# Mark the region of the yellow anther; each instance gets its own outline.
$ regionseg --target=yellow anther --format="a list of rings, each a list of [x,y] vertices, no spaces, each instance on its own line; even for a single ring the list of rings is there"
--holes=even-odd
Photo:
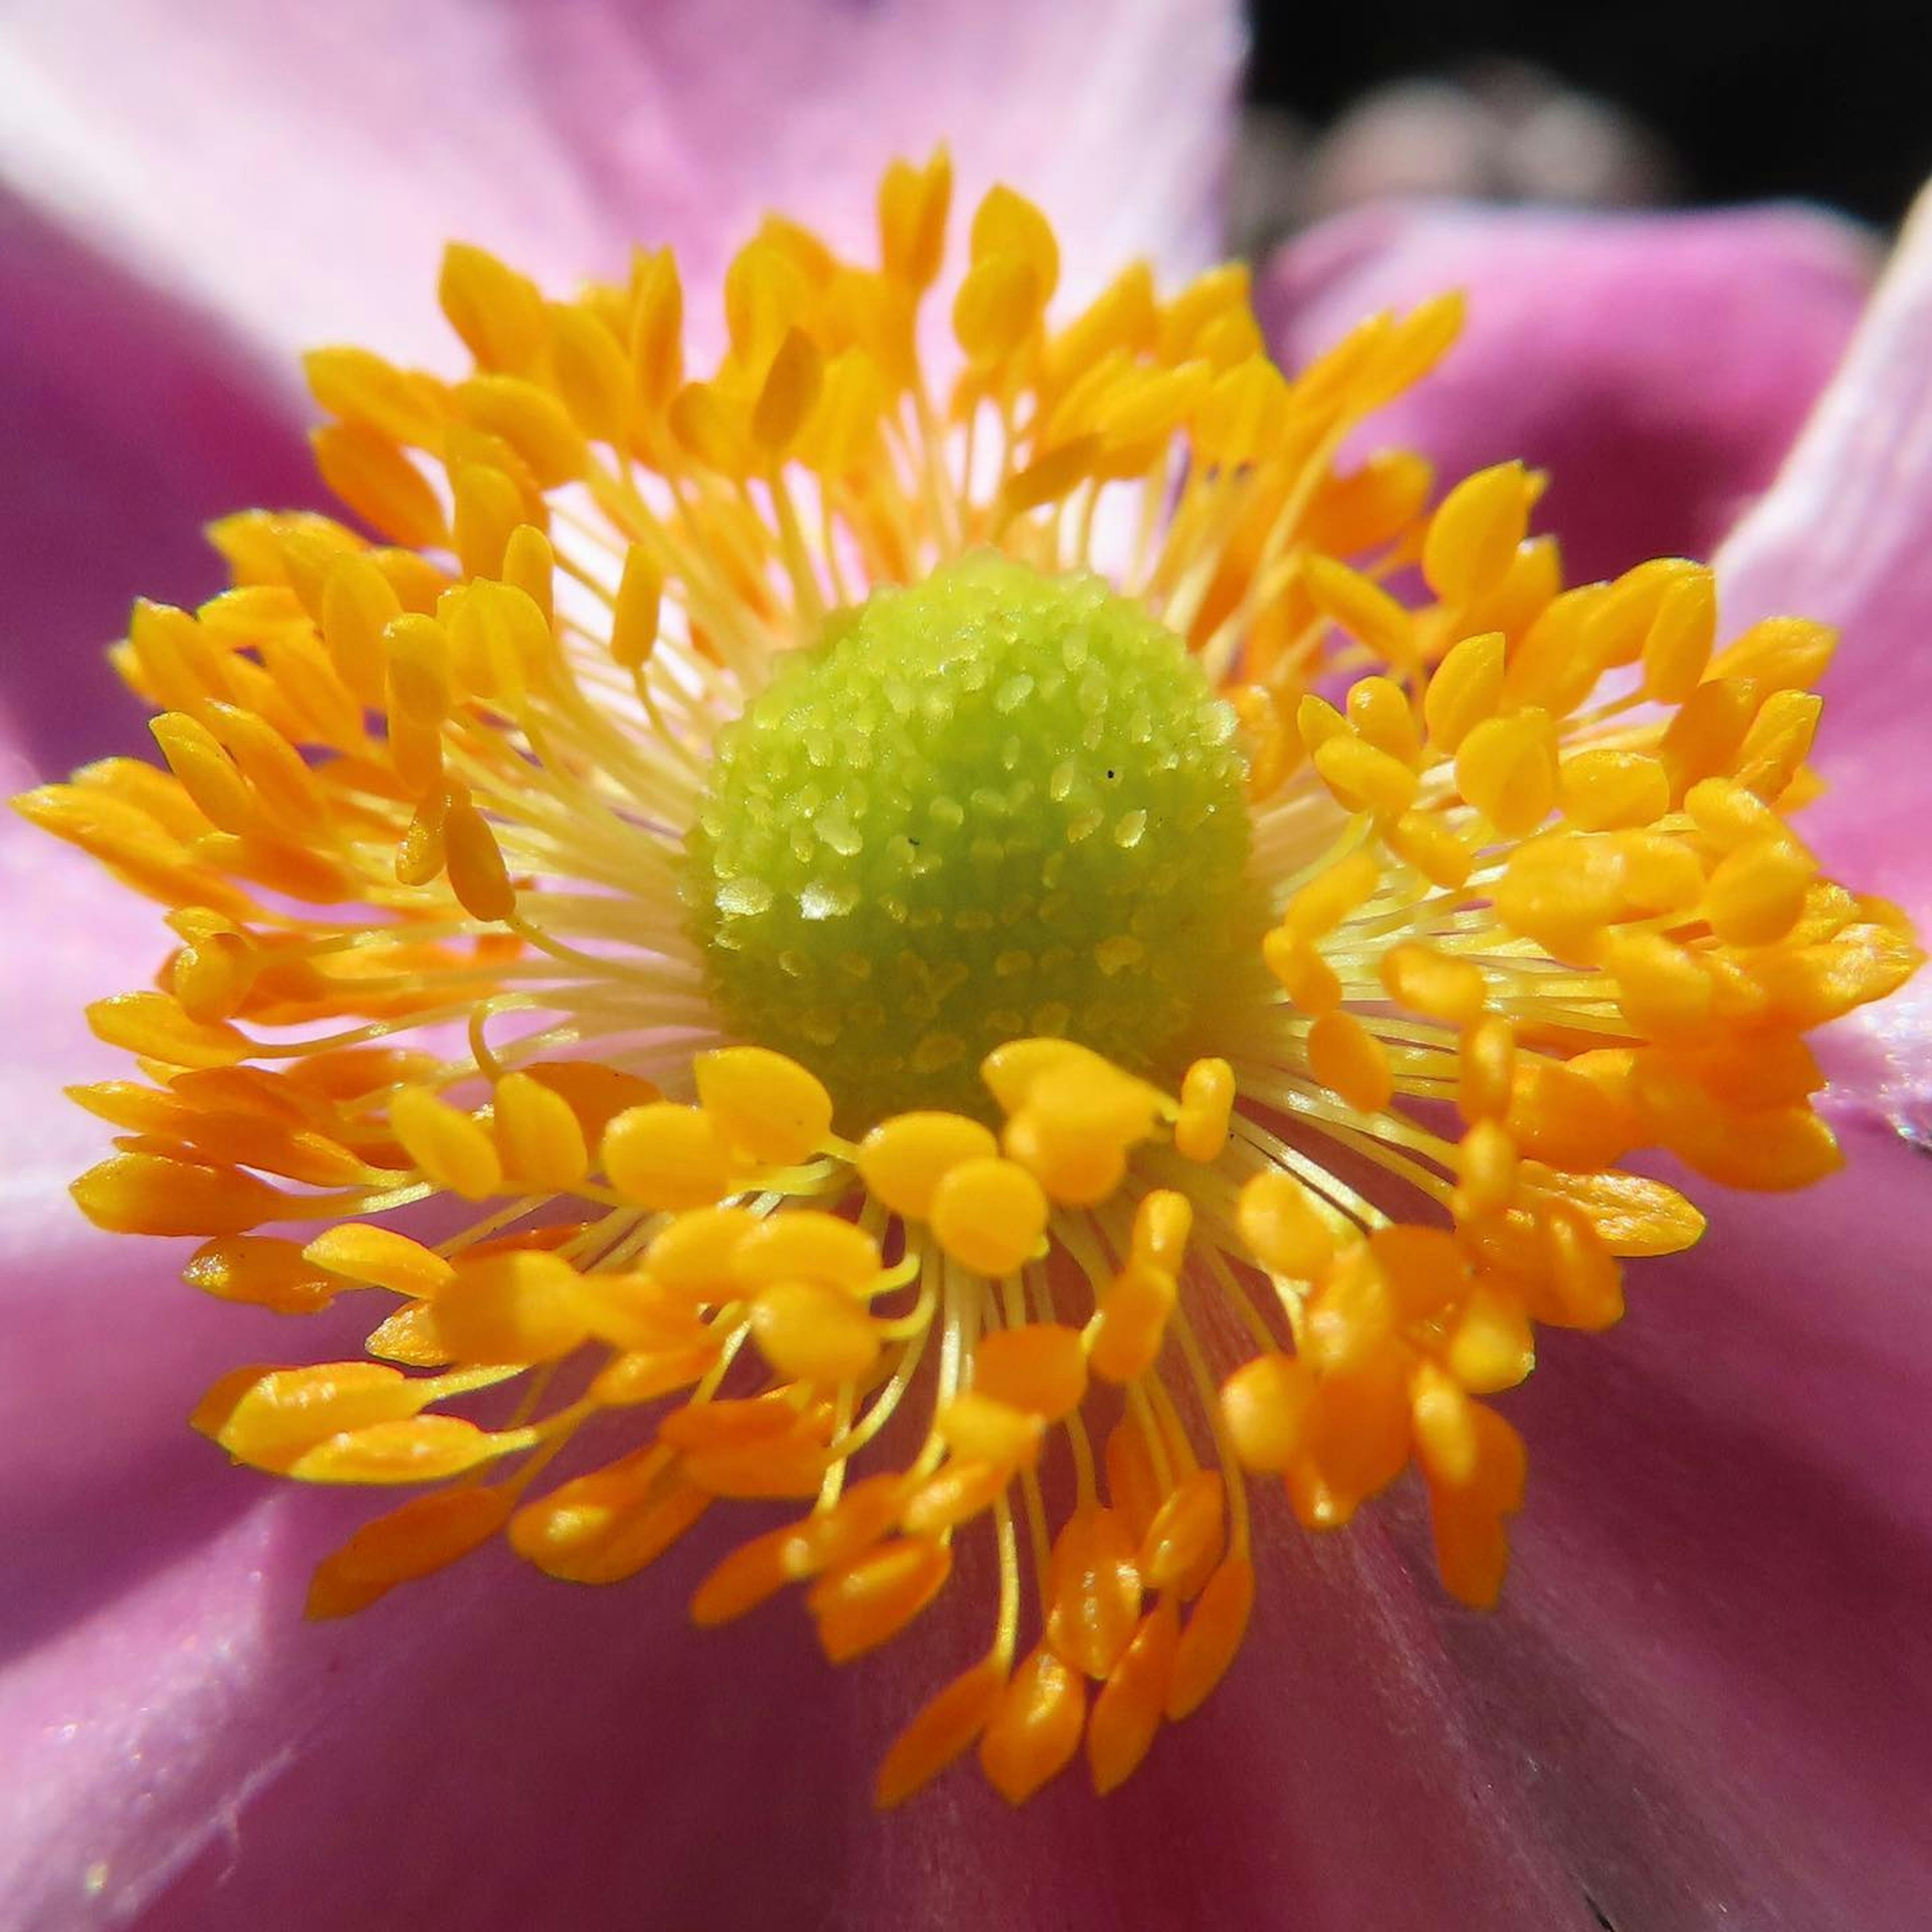
[[[1462,1488],[1473,1479],[1478,1454],[1473,1406],[1462,1386],[1434,1364],[1425,1364],[1417,1371],[1412,1389],[1411,1412],[1418,1459],[1430,1479]]]
[[[989,1782],[1013,1805],[1022,1804],[1065,1767],[1078,1749],[1085,1722],[1084,1689],[1080,1676],[1043,1646],[1024,1660],[1008,1684],[981,1738],[978,1759]]]
[[[555,398],[536,384],[508,374],[478,376],[458,386],[455,398],[468,422],[502,439],[523,460],[540,488],[550,490],[582,477],[587,459],[580,432]]]
[[[1040,1415],[1016,1408],[981,1393],[970,1392],[953,1398],[934,1417],[934,1428],[961,1460],[991,1463],[1007,1470],[1030,1466],[1037,1456],[1046,1426]]]
[[[344,1285],[306,1258],[297,1244],[269,1237],[245,1234],[216,1238],[200,1246],[182,1273],[186,1284],[219,1298],[269,1307],[284,1313],[311,1313],[329,1305]]]
[[[1558,794],[1555,734],[1546,713],[1533,708],[1504,716],[1491,718],[1475,725],[1463,740],[1454,760],[1456,784],[1464,798],[1505,836],[1520,838],[1536,829],[1554,808]]]
[[[1173,1264],[1136,1255],[1114,1278],[1102,1297],[1089,1328],[1088,1364],[1094,1374],[1106,1381],[1122,1384],[1134,1381],[1154,1366],[1164,1344],[1167,1324],[1179,1300],[1178,1288]]]
[[[705,1108],[657,1102],[627,1109],[612,1119],[602,1137],[602,1159],[612,1186],[627,1198],[648,1208],[677,1211],[712,1204],[726,1192],[733,1176],[730,1150],[714,1120]]]
[[[1142,1584],[1135,1561],[1137,1540],[1120,1511],[1091,1506],[1079,1510],[1063,1527],[1053,1546],[1050,1564],[1048,1640],[1063,1660],[1096,1679],[1106,1678],[1124,1655],[1135,1633],[1142,1603]]]
[[[880,1346],[875,1327],[862,1306],[842,1290],[814,1281],[787,1280],[759,1289],[752,1303],[752,1330],[760,1350],[776,1372],[790,1378],[830,1384],[852,1381],[868,1369]]]
[[[1232,468],[1259,461],[1280,446],[1288,410],[1288,386],[1279,370],[1266,358],[1256,356],[1241,361],[1216,376],[1202,401],[1192,433],[1203,461]]]
[[[364,1609],[398,1584],[434,1574],[480,1546],[502,1528],[509,1513],[509,1499],[499,1490],[482,1486],[439,1491],[412,1498],[395,1510],[364,1524],[318,1566],[310,1583],[305,1614],[316,1618],[347,1616]]]
[[[1301,940],[1312,940],[1327,934],[1372,896],[1382,883],[1382,873],[1372,851],[1360,848],[1329,866],[1289,899],[1282,917],[1283,928]]]
[[[1283,927],[1274,929],[1264,936],[1262,948],[1264,964],[1297,1007],[1312,1015],[1328,1012],[1341,1004],[1342,989],[1339,979],[1312,944]]]
[[[1470,961],[1458,958],[1423,944],[1406,942],[1390,949],[1383,957],[1380,969],[1382,983],[1392,999],[1414,1012],[1460,1025],[1474,1018],[1482,1010],[1486,995],[1486,984],[1481,970]]]
[[[1174,1130],[1174,1146],[1185,1159],[1205,1163],[1216,1160],[1226,1145],[1236,1091],[1233,1070],[1224,1059],[1198,1060],[1190,1065],[1184,1077],[1179,1114]]]
[[[1464,838],[1436,814],[1412,810],[1380,830],[1391,850],[1438,887],[1454,890],[1465,884],[1473,867],[1474,854]]]
[[[1704,901],[1705,914],[1718,938],[1731,944],[1750,946],[1770,945],[1789,934],[1803,913],[1806,895],[1817,872],[1814,861],[1792,840],[1766,838],[1742,846],[1721,860],[1710,877]]]
[[[1493,589],[1504,576],[1527,532],[1528,514],[1537,486],[1521,463],[1513,461],[1474,473],[1451,489],[1430,520],[1421,559],[1424,575],[1432,589],[1444,603],[1468,604]]]
[[[1301,1452],[1306,1439],[1315,1384],[1307,1366],[1296,1358],[1273,1352],[1250,1359],[1226,1378],[1220,1390],[1220,1407],[1243,1466],[1266,1474],[1283,1472]]]
[[[661,570],[645,544],[633,543],[626,553],[611,622],[609,647],[614,660],[626,670],[637,670],[651,657],[658,638],[664,580]]]
[[[1340,1250],[1328,1277],[1310,1304],[1304,1345],[1312,1368],[1328,1375],[1343,1374],[1363,1369],[1378,1358],[1394,1332],[1398,1310],[1388,1277],[1368,1244],[1358,1241]]]
[[[738,1289],[731,1263],[738,1248],[760,1224],[758,1216],[743,1208],[700,1206],[680,1213],[652,1239],[645,1253],[645,1264],[652,1278],[671,1290],[697,1301],[724,1301],[734,1298]]]
[[[668,412],[671,429],[680,445],[699,464],[728,477],[742,478],[751,472],[752,453],[748,412],[742,402],[712,383],[688,383],[673,398]]]
[[[568,1191],[582,1180],[589,1168],[589,1154],[582,1126],[573,1110],[560,1095],[526,1072],[508,1074],[496,1084],[494,1098],[494,1129],[504,1170],[512,1185],[534,1192]]]
[[[824,376],[824,358],[810,336],[796,326],[788,332],[776,352],[753,411],[751,425],[752,436],[762,448],[774,456],[784,454],[796,439],[818,400]]]
[[[642,398],[655,410],[663,410],[676,391],[683,369],[682,340],[682,302],[681,285],[675,256],[668,247],[651,251],[637,250],[633,257],[627,344]]]
[[[1709,1020],[1715,992],[1711,975],[1698,956],[1658,933],[1633,932],[1614,933],[1606,944],[1602,964],[1616,985],[1619,1006],[1634,1027],[1654,1038],[1679,1038],[1700,1032]]]
[[[425,1088],[411,1088],[398,1094],[390,1103],[388,1120],[398,1139],[416,1167],[434,1184],[470,1199],[481,1199],[498,1192],[502,1184],[502,1169],[495,1144],[488,1130],[468,1113],[451,1105]]]
[[[449,534],[442,506],[428,480],[392,441],[360,424],[332,424],[311,432],[310,440],[318,470],[329,488],[355,513],[392,542],[416,550],[442,548]]]
[[[431,376],[402,370],[367,350],[351,346],[334,346],[309,352],[301,359],[310,393],[322,410],[348,421],[359,422],[398,442],[434,452],[440,448],[448,412],[446,397],[442,385]]]
[[[820,1646],[830,1661],[841,1664],[874,1648],[902,1630],[936,1595],[950,1571],[950,1546],[925,1538],[902,1538],[885,1544],[848,1567],[824,1576],[806,1594],[806,1605],[815,1619]]]
[[[1670,809],[1670,780],[1656,758],[1642,754],[1609,749],[1594,749],[1570,754],[1560,761],[1558,782],[1559,800],[1563,813],[1582,831],[1598,831],[1652,825]]]
[[[1084,1072],[1096,1082],[1112,1080],[1142,1088],[1145,1083],[1134,1082],[1102,1056],[1072,1041],[1052,1036],[1012,1040],[993,1051],[982,1064],[981,1076],[1004,1111],[1010,1114],[1018,1110],[1028,1098],[1036,1083],[1051,1072]],[[1158,1106],[1159,1095],[1153,1094],[1153,1105]]]
[[[948,1172],[966,1162],[994,1157],[999,1150],[994,1136],[983,1124],[961,1115],[934,1112],[898,1115],[874,1128],[861,1143],[856,1159],[857,1169],[872,1192],[892,1211],[920,1221],[930,1219],[934,1192]]]
[[[1132,1258],[1175,1274],[1179,1271],[1192,1225],[1193,1208],[1187,1196],[1168,1189],[1154,1189],[1144,1196],[1136,1212],[1132,1235]]]
[[[338,1433],[413,1416],[440,1392],[432,1383],[416,1382],[384,1364],[344,1361],[287,1370],[242,1370],[216,1383],[190,1418],[194,1427],[216,1439],[240,1460],[262,1468],[289,1468],[305,1452]]]
[[[173,1067],[206,1068],[231,1065],[247,1057],[250,1049],[245,1035],[225,1022],[207,1023],[192,1020],[176,999],[160,992],[116,994],[90,1004],[85,1010],[90,1030],[102,1041]]]
[[[437,293],[443,312],[478,363],[486,368],[520,373],[533,361],[544,338],[544,314],[542,296],[534,284],[481,248],[453,242],[445,250]]]
[[[330,567],[324,584],[321,628],[323,640],[338,674],[350,690],[365,705],[380,704],[383,697],[386,653],[382,637],[388,625],[402,612],[394,587],[374,564],[358,553],[338,556]]]
[[[784,1166],[806,1161],[820,1148],[831,1130],[832,1102],[822,1083],[796,1061],[765,1048],[730,1047],[698,1055],[692,1064],[700,1098],[726,1141],[755,1162]]]
[[[1318,1016],[1310,1027],[1307,1044],[1310,1067],[1316,1079],[1359,1112],[1372,1114],[1387,1106],[1393,1094],[1392,1077],[1385,1049],[1353,1015],[1338,1010]]]
[[[453,1280],[437,1293],[432,1315],[436,1333],[452,1358],[461,1361],[482,1363],[533,1363],[554,1360],[579,1347],[592,1331],[578,1296],[576,1271],[556,1255],[539,1250],[525,1250],[458,1259]]]
[[[1010,256],[1024,261],[1034,276],[1042,307],[1050,301],[1058,286],[1060,268],[1058,244],[1051,224],[1034,203],[1003,184],[995,184],[982,198],[974,214],[969,244],[974,263],[999,256]]]
[[[212,731],[194,717],[170,712],[152,720],[150,729],[169,765],[197,807],[218,829],[243,834],[253,829],[261,815],[254,793]]]
[[[1695,689],[1710,662],[1717,622],[1717,601],[1714,578],[1707,569],[1688,573],[1673,582],[1660,599],[1640,651],[1645,694],[1664,704],[1682,704]]]
[[[1450,1372],[1465,1388],[1474,1394],[1494,1393],[1516,1386],[1528,1374],[1534,1363],[1534,1345],[1528,1320],[1515,1304],[1480,1288],[1467,1298],[1450,1334],[1446,1362]]]
[[[1417,773],[1400,759],[1354,736],[1336,736],[1316,746],[1312,756],[1315,767],[1336,800],[1348,812],[1366,811],[1382,819],[1393,819],[1404,813],[1414,802],[1420,784]]]
[[[1761,694],[1754,682],[1747,679],[1718,678],[1697,686],[1666,728],[1658,752],[1671,783],[1673,799],[1679,799],[1700,779],[1730,772],[1757,712]]]
[[[508,919],[516,909],[517,896],[494,833],[489,824],[464,793],[452,798],[442,823],[444,858],[451,888],[465,910],[478,921],[496,922]]]
[[[449,1261],[396,1230],[350,1221],[335,1225],[314,1238],[302,1250],[304,1258],[314,1266],[353,1281],[388,1289],[407,1296],[428,1298],[439,1292],[452,1277],[454,1271]]]
[[[1832,662],[1838,634],[1828,626],[1801,617],[1777,617],[1764,620],[1749,628],[1717,655],[1708,668],[1713,677],[1750,680],[1764,692],[1808,692],[1822,679]]]
[[[1504,639],[1502,632],[1490,632],[1464,638],[1449,649],[1430,676],[1424,697],[1424,716],[1431,742],[1438,750],[1453,755],[1475,725],[1494,716],[1501,701],[1504,670]]]
[[[1456,1168],[1459,1184],[1453,1203],[1458,1220],[1474,1220],[1502,1211],[1514,1200],[1518,1174],[1517,1148],[1509,1130],[1495,1118],[1479,1118],[1465,1133],[1457,1148]]]
[[[1048,1421],[1056,1420],[1077,1408],[1087,1390],[1088,1370],[1080,1330],[1062,1324],[1039,1323],[992,1333],[982,1337],[974,1352],[972,1386],[976,1393]]]
[[[960,1460],[955,1456],[914,1492],[899,1514],[900,1524],[909,1534],[921,1535],[939,1534],[970,1520],[994,1502],[1010,1483],[1012,1472],[1009,1467],[991,1462]]]
[[[801,1280],[838,1289],[850,1296],[872,1286],[882,1265],[878,1245],[873,1237],[852,1222],[822,1210],[795,1208],[768,1217],[735,1239],[729,1253],[730,1278],[745,1289],[754,1289],[784,1280]]]
[[[962,284],[953,308],[954,332],[962,350],[976,365],[990,369],[1006,361],[1030,336],[1045,305],[1034,268],[1020,255],[1004,253],[991,255],[976,264]]]
[[[454,463],[451,471],[454,541],[463,574],[472,578],[494,578],[500,575],[514,532],[528,523],[530,510],[522,490],[506,472],[489,463],[472,460]]]
[[[622,344],[606,320],[586,306],[555,304],[548,309],[550,363],[558,394],[579,428],[586,435],[620,450],[626,446],[636,406],[632,368]]]
[[[1154,1742],[1169,1691],[1179,1634],[1178,1614],[1172,1598],[1163,1596],[1139,1622],[1130,1642],[1097,1696],[1088,1724],[1088,1754],[1094,1790],[1102,1796],[1118,1787],[1138,1767]]]
[[[1755,791],[1731,779],[1712,777],[1690,787],[1684,796],[1682,805],[1699,830],[1726,854],[1750,843],[1781,838],[1787,835],[1780,816]]]
[[[1170,1721],[1180,1721],[1199,1707],[1223,1676],[1244,1636],[1252,1604],[1255,1584],[1252,1566],[1246,1558],[1236,1556],[1222,1562],[1208,1580],[1180,1633],[1168,1684],[1164,1714]]]
[[[938,278],[942,256],[952,184],[949,153],[942,147],[920,168],[904,161],[893,162],[881,182],[878,208],[881,259],[885,272],[916,292],[922,292]]]
[[[936,1693],[896,1739],[878,1772],[874,1800],[880,1810],[890,1809],[904,1801],[971,1746],[997,1711],[1006,1684],[1006,1666],[998,1658],[988,1658],[968,1669]]]
[[[1326,1273],[1335,1252],[1330,1221],[1316,1205],[1306,1188],[1290,1175],[1269,1169],[1252,1177],[1240,1191],[1238,1218],[1240,1237],[1258,1263],[1272,1273],[1304,1280],[1317,1280]]]
[[[994,1156],[971,1160],[948,1169],[933,1192],[931,1219],[933,1232],[950,1256],[982,1275],[998,1276],[1010,1273],[1034,1254],[1045,1230],[1048,1213],[1047,1199],[1032,1174],[1013,1161]]]
[[[1028,1103],[1008,1120],[1000,1141],[1006,1156],[1024,1167],[1038,1182],[1049,1198],[1065,1206],[1095,1206],[1108,1198],[1120,1184],[1126,1171],[1126,1147],[1121,1138],[1087,1123],[1075,1113],[1051,1112]]]
[[[1136,1562],[1147,1588],[1173,1591],[1184,1600],[1196,1594],[1221,1555],[1226,1504],[1224,1480],[1217,1471],[1204,1468],[1184,1478],[1159,1509],[1142,1538]]]
[[[1398,666],[1412,664],[1416,656],[1413,620],[1402,605],[1373,581],[1332,559],[1312,554],[1304,562],[1302,580],[1318,610],[1384,661]]]
[[[1460,1044],[1458,1106],[1466,1120],[1499,1118],[1508,1108],[1513,1089],[1516,1060],[1515,1037],[1511,1022],[1498,1015],[1487,1015],[1465,1028]]]
[[[1409,698],[1401,686],[1387,676],[1375,676],[1359,680],[1349,688],[1346,712],[1348,722],[1364,740],[1406,765],[1414,766],[1421,758],[1422,740]]]

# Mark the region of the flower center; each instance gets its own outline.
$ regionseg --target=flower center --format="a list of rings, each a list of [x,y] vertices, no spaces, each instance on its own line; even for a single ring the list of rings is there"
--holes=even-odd
[[[790,1053],[824,1079],[850,1126],[914,1106],[986,1112],[978,1064],[1004,1040],[1030,1034],[1066,1035],[1138,1071],[1154,1066],[1238,958],[1250,954],[1262,914],[1246,871],[1250,842],[1234,718],[1178,638],[1092,574],[1051,577],[991,553],[968,556],[910,588],[881,590],[809,650],[792,656],[718,743],[706,798],[688,844],[683,885],[717,1000],[734,1030]]]

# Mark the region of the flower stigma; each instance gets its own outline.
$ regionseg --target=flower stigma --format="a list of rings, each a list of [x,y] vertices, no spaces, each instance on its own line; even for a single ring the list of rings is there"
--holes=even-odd
[[[238,1462],[286,1479],[410,1492],[320,1564],[310,1613],[356,1614],[497,1537],[550,1576],[608,1586],[643,1570],[714,1510],[747,1526],[690,1601],[707,1626],[794,1594],[835,1664],[925,1630],[934,1689],[885,1756],[874,1796],[895,1804],[965,1754],[1016,1804],[1083,1754],[1096,1790],[1118,1786],[1235,1664],[1256,1594],[1258,1545],[1335,1530],[1406,1474],[1426,1495],[1444,1588],[1479,1607],[1501,1591],[1528,1455],[1507,1412],[1545,1326],[1601,1330],[1622,1315],[1625,1262],[1690,1246],[1702,1210],[1649,1169],[1661,1154],[1691,1188],[1797,1189],[1839,1165],[1808,1034],[1904,982],[1920,956],[1899,910],[1826,877],[1798,833],[1833,634],[1796,616],[1721,636],[1711,570],[1672,558],[1576,586],[1532,518],[1544,479],[1515,462],[1441,483],[1412,452],[1358,454],[1361,427],[1452,349],[1460,300],[1372,317],[1306,369],[1272,364],[1234,268],[1163,295],[1136,264],[1072,314],[1058,314],[1058,244],[1036,208],[996,187],[968,224],[944,357],[920,314],[946,267],[952,176],[944,154],[886,174],[874,264],[772,217],[728,266],[716,358],[692,370],[676,262],[640,249],[623,278],[557,298],[481,249],[448,249],[439,294],[471,366],[454,382],[346,347],[310,356],[317,465],[346,517],[244,512],[214,526],[232,584],[194,611],[140,603],[114,661],[148,705],[163,765],[109,758],[16,803],[160,907],[173,944],[157,981],[88,1010],[130,1072],[74,1091],[118,1138],[74,1192],[102,1228],[196,1240],[185,1276],[201,1292],[292,1318],[340,1306],[367,1313],[360,1354],[239,1366],[204,1394],[193,1422]]]
[[[979,1065],[1006,1040],[1070,1034],[1119,1066],[1143,1072],[1257,953],[1264,909],[1245,874],[1250,842],[1235,719],[1180,640],[1095,575],[1054,578],[985,550],[945,566],[914,586],[881,589],[816,648],[794,653],[718,740],[684,884],[718,1008],[732,1032],[790,1054],[827,1084],[841,1116],[864,1124],[919,1106],[988,1116],[993,1106]]]

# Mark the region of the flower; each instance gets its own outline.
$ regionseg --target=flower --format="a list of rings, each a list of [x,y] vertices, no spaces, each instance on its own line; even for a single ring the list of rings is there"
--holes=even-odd
[[[232,530],[230,532],[230,536],[236,536],[236,537],[239,537],[239,536],[244,536],[248,532],[248,526],[242,526],[236,530]],[[1214,1076],[1208,1076],[1208,1086],[1214,1086]],[[769,1066],[766,1066],[764,1070],[764,1072],[772,1072],[772,1069],[769,1069]],[[1496,489],[1496,484],[1492,480],[1492,489]],[[150,1012],[153,1012],[153,1009],[146,1009]],[[440,1117],[433,1117],[433,1119],[440,1119]],[[1186,1096],[1183,1093],[1183,1100]],[[886,641],[891,641],[891,640],[886,640]],[[122,1009],[122,1010],[125,1010],[125,1009]],[[259,533],[259,529],[256,532]]]

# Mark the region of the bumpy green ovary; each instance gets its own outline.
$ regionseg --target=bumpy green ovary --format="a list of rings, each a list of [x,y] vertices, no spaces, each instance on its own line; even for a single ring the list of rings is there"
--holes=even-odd
[[[1246,872],[1250,836],[1234,721],[1176,637],[1092,574],[1051,578],[1001,556],[980,553],[948,566],[914,588],[882,590],[790,660],[718,742],[707,797],[689,839],[682,885],[716,1000],[733,1033],[793,1055],[826,1082],[846,1132],[915,1106],[989,1113],[977,1065],[992,1048],[1017,1036],[1064,1034],[1138,1071],[1166,1071],[1165,1053],[1246,973],[1262,913]]]

